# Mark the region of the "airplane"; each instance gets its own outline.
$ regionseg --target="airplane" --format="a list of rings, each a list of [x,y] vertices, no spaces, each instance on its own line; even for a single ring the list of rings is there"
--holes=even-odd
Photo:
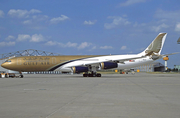
[[[168,33],[159,33],[158,35],[152,42],[145,50],[138,54],[118,55],[72,55],[52,56],[30,56],[16,57],[6,60],[1,66],[7,69],[17,71],[20,73],[20,77],[23,77],[22,72],[51,71],[69,72],[78,73],[84,73],[82,77],[101,77],[101,74],[96,72],[100,70],[113,69],[128,69],[146,64],[149,64],[158,59],[160,59],[168,55],[161,55],[161,53],[167,34]],[[168,54],[171,55],[173,54]]]

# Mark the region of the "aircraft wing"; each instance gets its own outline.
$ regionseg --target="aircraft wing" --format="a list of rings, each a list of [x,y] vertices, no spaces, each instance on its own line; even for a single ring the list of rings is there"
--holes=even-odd
[[[111,60],[111,62],[122,63],[124,63],[126,61],[137,59],[143,58],[147,56],[137,56],[139,57],[134,57],[121,59],[117,60]]]
[[[103,62],[114,62],[114,63],[121,63],[124,64],[125,61],[134,60],[134,59],[140,59],[140,58],[144,58],[145,56],[140,56],[140,57],[128,57],[128,58],[121,58],[121,59],[106,59],[105,61],[102,61],[97,63],[103,63]],[[87,63],[86,65],[91,64],[91,63]],[[95,64],[96,64],[97,62]],[[93,63],[92,64],[93,64]]]

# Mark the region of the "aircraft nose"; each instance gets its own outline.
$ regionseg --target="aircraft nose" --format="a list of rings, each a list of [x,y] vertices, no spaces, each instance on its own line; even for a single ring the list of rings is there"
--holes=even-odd
[[[2,67],[7,69],[8,68],[8,64],[5,62],[6,63],[2,63],[1,66]]]
[[[3,63],[2,62],[1,67],[5,68],[5,63]]]

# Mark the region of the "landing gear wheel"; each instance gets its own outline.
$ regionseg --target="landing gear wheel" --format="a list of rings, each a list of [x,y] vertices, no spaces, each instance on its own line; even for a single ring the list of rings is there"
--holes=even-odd
[[[92,77],[94,76],[90,73],[89,72],[88,77]]]
[[[23,75],[19,75],[20,78],[23,78]]]
[[[88,74],[83,74],[83,77],[88,77]]]
[[[99,73],[86,73],[88,74],[83,74],[83,77],[101,77],[101,74]]]
[[[93,72],[92,77],[96,77],[97,76],[95,72],[94,74]]]
[[[101,74],[99,73],[96,74],[97,77],[101,77]]]

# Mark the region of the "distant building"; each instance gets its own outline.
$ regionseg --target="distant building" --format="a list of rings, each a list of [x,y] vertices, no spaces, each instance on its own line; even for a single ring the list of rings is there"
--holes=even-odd
[[[165,66],[163,64],[159,63],[158,63],[154,65],[154,72],[161,72],[165,71]]]
[[[140,72],[161,72],[165,71],[165,66],[159,62],[154,62],[150,64],[147,64],[137,67],[134,68],[135,71],[140,70]]]
[[[174,65],[174,69],[178,69],[179,72],[180,70],[180,65]]]

